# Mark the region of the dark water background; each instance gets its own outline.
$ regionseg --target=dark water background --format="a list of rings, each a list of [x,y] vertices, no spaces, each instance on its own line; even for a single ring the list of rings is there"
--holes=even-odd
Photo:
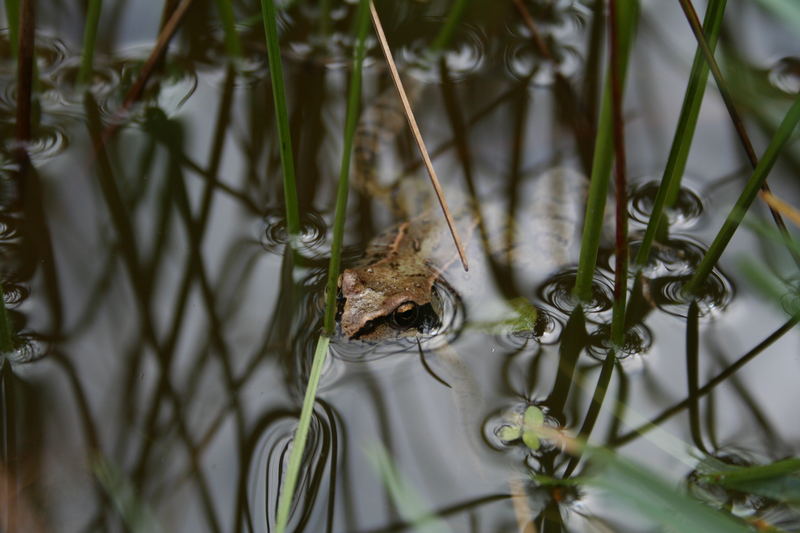
[[[91,148],[92,114],[111,122],[158,32],[162,3],[118,0],[103,7],[91,100],[73,85],[80,59],[83,11],[81,2],[39,2],[36,40],[38,79],[30,168],[21,170],[12,160],[16,81],[7,32],[0,33],[0,127],[2,131],[2,281],[13,322],[26,343],[8,357],[3,376],[6,482],[30,531],[266,531],[273,521],[278,489],[318,333],[352,44],[353,3],[334,3],[327,26],[314,2],[297,1],[279,16],[304,231],[300,263],[292,265],[285,246],[281,176],[269,78],[257,2],[235,2],[245,52],[242,60],[229,67],[214,3],[197,1],[142,101],[108,145],[108,169]],[[535,452],[498,438],[509,414],[536,403],[554,423],[577,431],[584,419],[604,354],[602,332],[611,315],[600,299],[587,320],[590,348],[579,353],[574,374],[564,369],[564,341],[577,338],[568,327],[570,268],[547,280],[525,278],[525,263],[512,267],[510,277],[469,278],[489,295],[477,302],[466,293],[450,358],[433,348],[422,358],[415,343],[372,349],[337,341],[324,373],[292,524],[306,531],[399,531],[413,529],[374,463],[385,452],[421,509],[441,516],[421,529],[441,531],[517,531],[510,488],[521,482],[538,525],[585,532],[605,521],[612,531],[642,531],[641,519],[590,488],[558,497],[528,481],[528,472],[562,475],[569,458],[549,448]],[[511,2],[474,1],[445,56],[447,69],[425,63],[424,51],[447,15],[447,2],[379,2],[387,32],[404,72],[424,85],[415,110],[446,190],[474,191],[521,213],[533,202],[527,185],[556,163],[584,169],[594,138],[575,125],[592,119],[590,71],[602,65],[589,47],[594,1],[527,2],[560,62],[540,58]],[[652,268],[654,301],[615,374],[592,439],[646,465],[676,484],[684,483],[705,451],[747,462],[767,462],[798,453],[800,438],[797,416],[800,335],[795,327],[699,402],[698,431],[683,408],[641,436],[629,431],[686,399],[685,305],[676,300],[675,281],[713,238],[748,174],[746,161],[712,81],[706,95],[684,182],[686,207],[673,213],[673,245]],[[629,70],[625,108],[633,239],[641,229],[667,156],[695,45],[677,2],[645,1]],[[784,250],[744,227],[721,260],[717,293],[701,303],[699,383],[704,384],[788,320],[780,306],[756,292],[739,267],[743,257],[782,274],[796,271]],[[721,48],[748,66],[732,72],[758,153],[763,150],[786,99],[800,88],[798,31],[750,2],[730,0]],[[369,239],[392,223],[384,205],[352,191],[344,259],[357,259]],[[524,335],[478,323],[479,312],[502,319],[511,298],[532,302],[548,320]],[[405,133],[381,157],[381,176],[424,175]],[[769,177],[774,191],[789,202],[799,205],[795,143]],[[365,105],[390,83],[374,39],[365,69]],[[602,257],[597,277],[600,297],[610,296],[613,259]],[[765,513],[765,502],[737,502],[739,514]],[[752,216],[767,220],[763,205],[754,206]]]

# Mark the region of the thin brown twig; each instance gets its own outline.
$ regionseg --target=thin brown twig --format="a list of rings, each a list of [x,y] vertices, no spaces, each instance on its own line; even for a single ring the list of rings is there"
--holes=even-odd
[[[468,271],[468,263],[465,251],[456,229],[454,221],[448,206],[442,189],[435,171],[409,102],[381,24],[379,17],[372,0],[370,0],[370,10],[374,26],[394,82],[397,89],[410,127],[421,154],[440,205],[445,217],[464,269]]]
[[[153,49],[145,64],[143,65],[138,78],[134,84],[127,93],[122,105],[123,109],[128,109],[134,102],[140,98],[145,86],[151,75],[156,65],[165,52],[167,46],[176,32],[193,0],[183,0],[172,14],[160,33]]]
[[[539,32],[532,16],[524,4],[522,0],[513,0],[516,7],[529,30],[533,41],[540,54],[549,60],[553,61],[554,58],[549,48]]]
[[[99,139],[100,145],[105,145],[123,123],[125,114],[136,101],[140,99],[146,85],[152,75],[153,71],[165,54],[167,46],[176,32],[193,0],[182,0],[163,27],[158,36],[156,43],[147,60],[141,70],[138,77],[127,93],[120,108],[117,112],[116,117],[103,132]],[[99,147],[95,146],[95,154]]]
[[[721,70],[705,37],[700,20],[691,0],[678,0],[681,6],[699,45],[714,78],[721,96],[733,123],[734,127],[746,153],[751,166],[755,169],[758,163],[758,158],[746,130],[741,116],[738,112]],[[780,213],[769,205],[771,214],[777,226],[788,243],[792,240]],[[800,266],[800,257],[792,249],[787,247],[795,262]],[[761,191],[770,192],[768,183],[765,179],[761,187]]]

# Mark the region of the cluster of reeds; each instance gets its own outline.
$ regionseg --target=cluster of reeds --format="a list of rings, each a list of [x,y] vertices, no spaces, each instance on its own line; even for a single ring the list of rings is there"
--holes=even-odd
[[[694,300],[702,291],[702,287],[759,191],[767,188],[766,178],[800,119],[800,97],[791,106],[760,160],[756,157],[726,83],[713,56],[727,0],[710,0],[702,28],[690,0],[680,1],[698,44],[673,142],[644,238],[633,263],[634,291],[642,284],[641,270],[647,263],[654,242],[668,233],[665,212],[675,203],[691,145],[710,69],[753,168],[751,177],[716,238],[683,291],[690,306],[688,338],[696,341],[697,305]],[[626,320],[628,281],[627,186],[622,106],[627,65],[637,26],[639,5],[636,0],[609,0],[608,35],[609,70],[600,106],[580,260],[574,293],[582,301],[590,299],[612,166],[615,172],[616,210],[615,286],[611,336],[612,348],[603,366],[593,397],[593,405],[579,433],[582,438],[589,437],[614,369],[616,347],[622,346],[630,318]],[[286,525],[289,502],[292,497],[310,416],[310,412],[327,346],[327,335],[332,333],[335,284],[338,271],[341,238],[340,227],[346,202],[347,170],[351,138],[346,137],[339,186],[336,227],[329,275],[326,332],[320,339],[301,417],[279,508],[278,531],[283,531]],[[432,50],[442,50],[464,10],[466,2],[456,2],[439,37],[433,41]],[[270,28],[268,19],[274,16],[269,0],[262,0],[270,51],[279,45],[273,41],[274,27]],[[779,213],[772,211],[785,239],[790,239]],[[348,127],[352,127],[356,109],[351,100],[348,110]],[[356,61],[351,91],[352,99],[360,66]],[[580,305],[575,308],[575,318],[582,322],[582,309]],[[274,70],[276,53],[271,51],[270,60]],[[723,521],[723,527],[731,527],[730,523]],[[288,145],[288,134],[282,144]],[[283,89],[276,85],[276,93]]]

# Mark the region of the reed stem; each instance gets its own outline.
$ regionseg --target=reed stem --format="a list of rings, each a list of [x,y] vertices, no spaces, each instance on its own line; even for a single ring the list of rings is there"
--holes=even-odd
[[[359,5],[359,10],[357,14],[357,43],[355,54],[353,72],[349,89],[346,118],[344,132],[344,143],[337,192],[334,224],[327,284],[327,296],[324,325],[326,334],[332,336],[334,329],[336,304],[337,282],[339,274],[348,196],[350,168],[353,143],[359,116],[359,108],[362,80],[362,67],[366,52],[366,37],[369,26],[369,17],[368,0],[362,0]]]
[[[291,242],[295,241],[300,232],[299,207],[296,186],[294,163],[283,72],[280,53],[276,17],[276,12],[273,0],[261,0],[261,8],[267,48],[270,73],[280,146],[280,152],[283,176],[283,182],[287,229]]]
[[[98,25],[101,12],[102,0],[89,0],[87,14],[84,31],[83,50],[82,60],[78,76],[78,83],[82,85],[86,85],[90,82],[93,70],[93,61]]]
[[[340,263],[348,196],[350,165],[353,141],[358,120],[363,61],[366,54],[366,37],[369,26],[369,0],[360,0],[357,16],[357,43],[355,53],[353,74],[349,88],[348,103],[344,132],[344,143],[337,194],[334,227],[327,287],[327,297],[324,323],[326,332],[318,339],[308,383],[282,489],[280,493],[276,521],[276,532],[283,533],[288,525],[289,516],[307,440],[313,408],[315,401],[322,369],[326,360],[330,338],[334,329],[336,304],[337,282]]]
[[[432,52],[436,54],[440,53],[448,46],[459,23],[463,17],[463,15],[471,0],[455,0],[449,12],[446,20],[438,35],[435,38],[430,47]]]
[[[222,22],[224,34],[226,52],[229,56],[237,58],[242,56],[241,42],[235,26],[235,16],[232,4],[229,0],[216,0],[217,6]]]
[[[592,279],[594,273],[602,228],[612,162],[614,155],[613,142],[611,89],[611,76],[607,74],[602,100],[600,116],[592,166],[592,173],[583,232],[579,262],[574,293],[581,301],[588,301],[591,296]],[[619,4],[617,23],[621,31],[618,37],[620,80],[623,91],[629,55],[634,35],[638,13],[638,0],[625,0]]]

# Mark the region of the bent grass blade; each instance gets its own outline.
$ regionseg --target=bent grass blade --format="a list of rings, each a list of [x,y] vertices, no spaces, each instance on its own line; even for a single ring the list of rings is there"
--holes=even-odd
[[[357,16],[357,43],[354,61],[354,69],[349,91],[347,115],[345,123],[344,144],[337,195],[334,230],[327,288],[328,292],[325,313],[325,333],[318,338],[309,379],[297,428],[295,434],[284,483],[279,496],[276,524],[277,533],[283,533],[287,526],[310,426],[311,418],[323,366],[326,360],[330,338],[334,329],[336,288],[342,245],[347,203],[351,154],[353,141],[359,112],[359,99],[361,91],[361,73],[365,52],[366,35],[369,21],[368,12],[368,0],[360,0],[359,9]]]

